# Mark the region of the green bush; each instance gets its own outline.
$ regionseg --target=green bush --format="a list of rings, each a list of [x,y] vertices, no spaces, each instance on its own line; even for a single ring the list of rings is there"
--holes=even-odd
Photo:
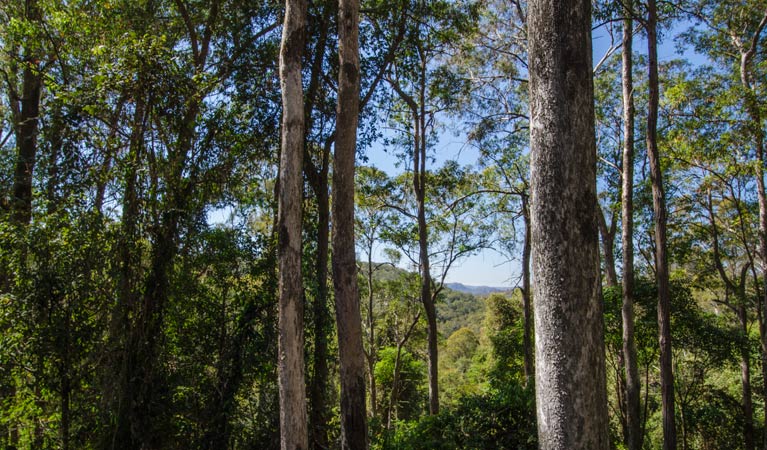
[[[439,415],[423,417],[419,420],[407,422],[398,422],[395,429],[374,439],[373,448],[383,450],[498,449],[532,450],[537,448],[537,441],[533,390],[511,383],[501,389],[482,394],[463,397],[454,408],[444,409]]]

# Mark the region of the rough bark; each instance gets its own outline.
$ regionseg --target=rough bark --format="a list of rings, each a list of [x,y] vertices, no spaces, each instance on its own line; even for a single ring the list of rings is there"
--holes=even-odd
[[[662,419],[664,440],[663,450],[675,450],[677,446],[677,437],[674,412],[674,383],[672,367],[672,342],[671,337],[669,272],[667,250],[667,213],[661,166],[657,140],[657,125],[659,102],[658,62],[657,53],[657,9],[655,0],[648,0],[648,17],[646,23],[648,47],[648,77],[649,91],[646,144],[650,164],[653,199],[655,238],[655,268],[658,291],[658,305],[657,309],[659,329],[660,367],[662,405]]]
[[[640,397],[641,381],[639,377],[634,328],[634,278],[633,219],[634,133],[635,115],[633,91],[633,21],[631,17],[631,11],[627,11],[626,17],[623,22],[622,86],[623,106],[623,127],[624,139],[622,159],[622,190],[621,197],[623,262],[622,267],[622,340],[626,390],[625,394],[626,426],[625,442],[628,450],[640,450],[642,445]]]
[[[591,3],[586,0],[534,0],[529,3],[528,20],[531,115],[531,194],[532,254],[535,292],[536,400],[539,445],[542,450],[565,449],[606,449],[610,447],[607,403],[597,221],[596,169],[591,42]]]
[[[364,356],[354,240],[354,209],[356,138],[359,102],[359,0],[339,0],[339,81],[333,180],[332,231],[333,252],[332,259],[339,352],[341,391],[341,448],[354,450],[367,448],[365,373],[365,360]]]
[[[304,380],[303,292],[301,272],[301,211],[303,188],[302,168],[304,149],[304,116],[301,65],[305,38],[306,2],[302,0],[286,0],[286,10],[281,43],[279,67],[283,109],[282,126],[282,145],[280,158],[278,208],[279,311],[278,316],[278,378],[280,401],[280,437],[282,450],[308,450],[308,435]]]
[[[40,71],[40,62],[41,58],[34,49],[34,43],[26,43],[24,51],[24,66],[22,78],[22,95],[18,100],[21,105],[16,121],[16,137],[17,155],[14,182],[12,190],[13,194],[12,204],[13,218],[17,224],[26,225],[30,223],[32,208],[32,182],[37,153],[38,126],[40,110],[40,100],[42,85],[42,77]],[[31,22],[41,22],[41,13],[36,0],[25,0],[25,15],[27,20]]]

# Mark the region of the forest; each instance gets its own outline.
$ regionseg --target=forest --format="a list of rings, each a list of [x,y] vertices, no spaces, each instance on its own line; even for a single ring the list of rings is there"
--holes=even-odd
[[[186,0],[0,0],[0,449],[403,449],[702,449],[767,449],[767,30],[767,0]],[[451,273],[486,251],[501,255],[515,269],[505,288],[472,293],[451,289]]]

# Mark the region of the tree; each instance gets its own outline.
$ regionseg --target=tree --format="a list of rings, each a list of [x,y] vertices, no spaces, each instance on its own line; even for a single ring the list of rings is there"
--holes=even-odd
[[[370,392],[370,407],[373,419],[377,417],[379,400],[375,372],[378,355],[378,350],[376,326],[376,291],[375,274],[383,267],[394,264],[385,262],[380,263],[374,262],[375,250],[380,242],[381,236],[388,213],[384,203],[385,193],[390,187],[390,180],[384,172],[372,167],[362,166],[356,172],[357,180],[355,217],[357,238],[355,242],[360,248],[364,263],[360,270],[363,274],[367,289],[367,300],[364,306],[366,314],[363,331],[367,333],[365,355],[368,367],[368,376]]]
[[[386,240],[405,255],[413,265],[419,269],[421,286],[421,300],[424,305],[428,334],[430,401],[430,414],[436,414],[439,402],[433,398],[438,396],[438,336],[436,303],[443,290],[446,278],[456,262],[487,246],[491,225],[475,214],[482,200],[477,195],[477,174],[466,168],[462,168],[454,161],[449,161],[437,171],[420,172],[425,169],[425,162],[416,172],[423,192],[417,196],[412,195],[412,178],[400,175],[394,182],[385,204],[394,212],[384,234]],[[424,272],[424,263],[430,267],[429,272]],[[427,287],[424,277],[429,281]]]
[[[663,450],[675,450],[677,445],[674,405],[674,385],[672,361],[672,347],[668,257],[667,234],[667,211],[662,169],[658,146],[657,129],[659,102],[658,62],[657,51],[657,8],[655,0],[649,0],[647,6],[648,14],[645,26],[648,36],[648,75],[649,93],[646,138],[647,151],[651,169],[655,238],[655,271],[658,288],[658,313],[660,360],[664,441]]]
[[[9,86],[12,90],[11,107],[13,113],[17,153],[14,183],[12,191],[12,205],[14,218],[19,224],[28,225],[31,219],[32,209],[32,190],[33,174],[37,158],[38,142],[38,131],[42,86],[42,65],[41,42],[38,36],[27,36],[24,44],[21,92],[16,92],[16,87],[9,82]],[[41,7],[36,0],[25,0],[23,17],[33,31],[42,21]]]
[[[673,159],[682,163],[684,194],[678,201],[676,209],[682,211],[687,231],[682,234],[682,248],[691,245],[700,246],[696,252],[684,251],[679,259],[689,268],[695,283],[713,295],[715,303],[733,315],[727,319],[736,321],[741,334],[740,363],[742,440],[745,448],[754,449],[755,440],[751,374],[752,349],[749,343],[750,318],[758,317],[759,307],[755,286],[750,281],[758,277],[755,267],[758,256],[758,219],[756,187],[748,155],[739,150],[749,145],[750,136],[732,128],[738,121],[737,95],[733,95],[732,73],[719,72],[709,66],[702,66],[689,73],[684,67],[673,79],[673,85],[666,95],[669,113],[676,126],[669,132]]]
[[[305,34],[306,1],[302,0],[286,0],[286,8],[280,55],[280,81],[283,101],[282,146],[280,161],[278,226],[279,284],[279,347],[278,368],[280,392],[280,417],[281,449],[304,450],[308,449],[308,433],[305,401],[303,343],[303,295],[301,271],[301,209],[303,193],[302,161],[304,150],[304,115],[301,67]]]
[[[530,1],[528,10],[531,117],[531,184],[532,254],[535,292],[536,392],[539,444],[541,449],[608,449],[609,444],[604,351],[600,295],[599,246],[596,218],[596,163],[591,50],[591,2],[579,0],[566,2]]]
[[[333,180],[333,276],[335,292],[341,383],[341,449],[364,449],[368,447],[367,438],[365,388],[365,369],[357,279],[354,231],[355,165],[360,84],[358,37],[359,31],[359,0],[339,0],[339,76],[338,103]]]
[[[418,247],[418,265],[421,276],[421,297],[428,326],[429,384],[430,414],[434,415],[439,412],[438,335],[435,299],[438,292],[432,286],[431,264],[429,244],[429,225],[427,221],[426,202],[428,188],[428,151],[432,144],[435,130],[435,115],[448,109],[463,87],[448,71],[438,65],[440,55],[451,45],[451,41],[467,33],[472,27],[471,19],[477,13],[470,2],[447,3],[443,2],[426,3],[419,0],[413,4],[411,13],[421,17],[407,32],[405,45],[408,49],[395,64],[395,69],[387,80],[397,97],[405,105],[401,117],[407,136],[404,142],[410,161],[412,194],[416,205],[415,221],[417,225]]]
[[[626,424],[627,432],[625,441],[629,450],[640,450],[642,446],[640,403],[640,382],[638,370],[637,353],[634,334],[634,311],[633,288],[634,281],[633,234],[634,142],[634,130],[635,122],[633,74],[633,21],[629,3],[624,13],[622,45],[623,43],[621,76],[623,107],[623,131],[621,205],[622,232],[621,237],[623,258],[622,265],[622,331],[623,359],[625,368],[626,390]]]
[[[767,232],[767,195],[765,191],[765,167],[767,167],[767,152],[765,148],[764,118],[762,98],[759,94],[763,75],[760,68],[763,57],[758,50],[767,24],[767,12],[763,3],[759,1],[738,3],[716,2],[702,0],[683,4],[682,8],[692,16],[696,22],[706,25],[704,30],[696,30],[691,33],[695,48],[710,55],[711,59],[731,74],[732,82],[736,85],[735,94],[740,101],[738,107],[744,117],[742,131],[751,138],[750,144],[753,176],[756,182],[756,189],[759,217],[759,257],[762,262],[761,274],[760,329],[762,349],[762,376],[767,375],[767,323],[764,319],[767,308]],[[767,402],[767,382],[762,389],[762,400]],[[763,446],[767,449],[767,428],[764,427]]]

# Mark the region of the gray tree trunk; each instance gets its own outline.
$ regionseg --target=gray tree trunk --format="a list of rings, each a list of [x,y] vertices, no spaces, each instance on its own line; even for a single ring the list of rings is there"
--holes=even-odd
[[[589,0],[534,0],[529,3],[528,25],[531,114],[531,189],[532,253],[535,298],[536,400],[539,445],[542,450],[582,449],[597,450],[610,448],[607,402],[597,220],[596,169],[591,42],[591,5]]]
[[[677,446],[677,437],[674,410],[674,385],[672,365],[672,344],[670,324],[670,296],[667,248],[667,212],[657,140],[657,123],[659,103],[659,92],[657,46],[657,9],[655,0],[648,0],[648,18],[646,22],[648,46],[648,70],[649,92],[646,142],[651,171],[655,233],[655,252],[656,278],[658,290],[658,312],[662,409],[662,419],[664,439],[663,450],[675,450]]]
[[[634,332],[634,297],[633,212],[634,140],[635,114],[633,92],[633,53],[633,21],[631,17],[631,11],[627,11],[623,24],[622,84],[624,144],[623,148],[621,209],[622,215],[622,249],[623,253],[622,276],[622,292],[623,296],[622,313],[622,336],[626,386],[626,432],[625,440],[628,450],[640,450],[642,441],[640,406],[640,391],[641,381],[639,377],[636,346]]]
[[[359,0],[339,0],[339,79],[335,153],[334,158],[332,215],[332,241],[333,247],[332,260],[340,365],[341,389],[341,448],[354,450],[367,448],[365,384],[365,359],[362,341],[362,332],[354,239],[354,209],[356,138],[359,102],[359,53],[358,44],[359,22]]]
[[[12,208],[14,212],[13,217],[15,222],[22,225],[28,225],[31,219],[32,203],[32,184],[34,168],[36,162],[38,127],[40,108],[40,99],[42,87],[42,78],[40,72],[40,57],[34,50],[34,43],[28,43],[24,50],[24,65],[21,96],[18,100],[20,104],[19,114],[15,118],[17,154],[13,191]],[[25,0],[25,17],[31,22],[41,22],[41,13],[36,0]]]
[[[278,372],[280,401],[280,437],[282,450],[308,450],[308,432],[304,375],[303,322],[303,292],[301,270],[301,211],[303,188],[302,168],[304,148],[304,117],[301,58],[304,50],[306,7],[306,0],[286,0],[286,10],[281,44],[279,65],[283,107],[282,130],[282,144],[280,160],[278,210],[279,305]]]

